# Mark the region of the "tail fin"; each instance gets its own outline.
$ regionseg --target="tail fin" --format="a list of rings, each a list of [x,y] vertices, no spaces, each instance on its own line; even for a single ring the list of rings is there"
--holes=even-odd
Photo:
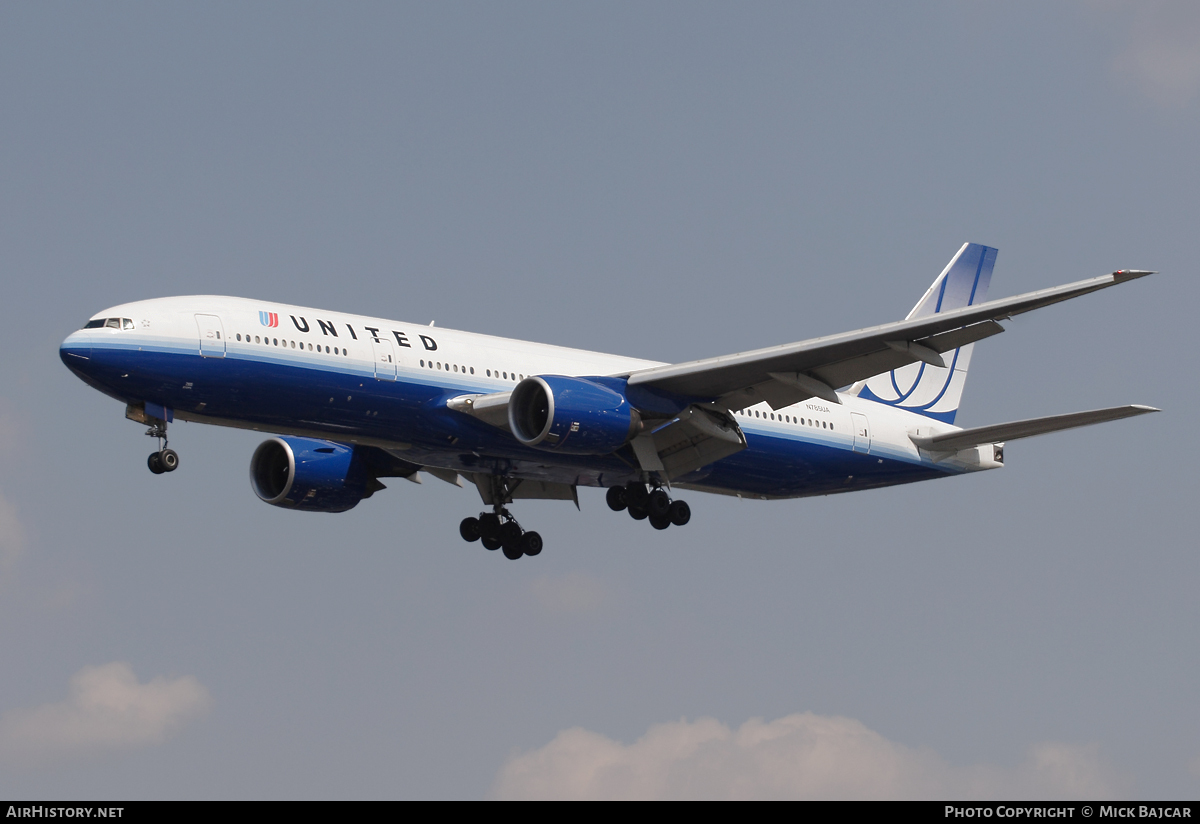
[[[943,354],[949,366],[943,369],[924,363],[916,363],[869,378],[854,387],[860,397],[921,414],[948,423],[953,423],[964,386],[973,343]],[[985,300],[998,249],[966,242],[905,319],[913,319],[980,303]]]

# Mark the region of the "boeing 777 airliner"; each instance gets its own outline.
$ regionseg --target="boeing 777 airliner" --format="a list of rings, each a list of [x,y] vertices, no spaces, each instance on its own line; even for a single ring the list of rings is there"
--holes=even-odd
[[[903,321],[747,352],[672,365],[388,320],[232,297],[196,296],[154,299],[117,306],[96,315],[61,344],[60,358],[86,383],[126,404],[126,417],[144,424],[160,446],[147,460],[155,475],[176,470],[180,457],[167,446],[167,427],[176,419],[277,433],[257,448],[250,461],[251,488],[268,504],[304,511],[344,512],[384,487],[379,478],[400,477],[419,482],[421,472],[460,485],[465,478],[477,488],[488,511],[461,521],[460,535],[514,559],[541,552],[541,536],[522,529],[506,507],[521,497],[577,500],[577,486],[606,487],[608,506],[661,529],[688,523],[691,509],[671,492],[686,489],[764,499],[802,497],[874,488],[1002,467],[1005,441],[1156,411],[1149,406],[1131,405],[966,429],[954,425],[974,343],[1003,331],[1000,320],[1153,273],[1132,269],[1001,300],[985,301],[997,250],[970,242],[962,247]]]

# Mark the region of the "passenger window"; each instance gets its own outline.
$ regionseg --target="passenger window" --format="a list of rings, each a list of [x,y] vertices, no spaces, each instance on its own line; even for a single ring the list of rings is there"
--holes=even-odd
[[[474,368],[472,367],[470,367],[470,374],[473,375],[474,373]]]
[[[454,372],[458,372],[458,365],[454,365],[454,369],[453,370]]]

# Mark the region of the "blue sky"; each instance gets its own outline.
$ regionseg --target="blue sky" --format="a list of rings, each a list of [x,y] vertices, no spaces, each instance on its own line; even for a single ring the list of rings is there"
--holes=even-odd
[[[1041,796],[1193,797],[1200,788],[1200,736],[1195,482],[1190,445],[1198,289],[1188,241],[1200,221],[1200,16],[1189,3],[890,4],[6,4],[0,8],[0,283],[8,331],[0,381],[0,793],[30,797],[477,797],[490,795]],[[176,294],[227,293],[677,362],[900,319],[965,240],[1000,248],[990,295],[999,297],[1135,266],[1162,274],[1021,318],[977,348],[958,423],[966,426],[1138,401],[1163,408],[1162,414],[1011,444],[1004,472],[818,500],[754,503],[692,494],[693,524],[658,534],[608,511],[599,492],[581,493],[582,513],[561,502],[522,502],[518,515],[547,539],[542,556],[511,564],[457,538],[457,520],[480,509],[474,491],[398,482],[345,515],[304,515],[263,506],[248,489],[247,462],[261,436],[186,423],[172,430],[182,469],[158,478],[144,469],[150,442],[113,401],[85,387],[58,362],[57,343],[93,313],[125,301]]]

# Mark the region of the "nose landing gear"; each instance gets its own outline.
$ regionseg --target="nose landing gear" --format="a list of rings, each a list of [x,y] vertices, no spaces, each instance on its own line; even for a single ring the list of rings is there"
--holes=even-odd
[[[145,435],[157,438],[159,445],[159,450],[150,454],[147,460],[147,465],[151,472],[157,475],[166,472],[171,472],[178,468],[179,462],[179,456],[175,451],[167,447],[167,424],[163,421],[157,421],[148,428]]]
[[[504,506],[496,505],[491,513],[481,513],[478,518],[470,517],[463,519],[459,526],[460,536],[467,542],[481,541],[486,550],[502,549],[506,559],[517,560],[524,555],[537,556],[543,548],[543,542],[539,533],[532,531],[525,532]]]
[[[644,483],[634,481],[623,486],[611,487],[606,494],[607,505],[614,511],[628,510],[630,516],[636,520],[649,520],[652,527],[662,531],[672,525],[681,526],[686,525],[690,520],[691,514],[689,505],[681,500],[672,500],[666,490],[656,484],[649,491]]]

